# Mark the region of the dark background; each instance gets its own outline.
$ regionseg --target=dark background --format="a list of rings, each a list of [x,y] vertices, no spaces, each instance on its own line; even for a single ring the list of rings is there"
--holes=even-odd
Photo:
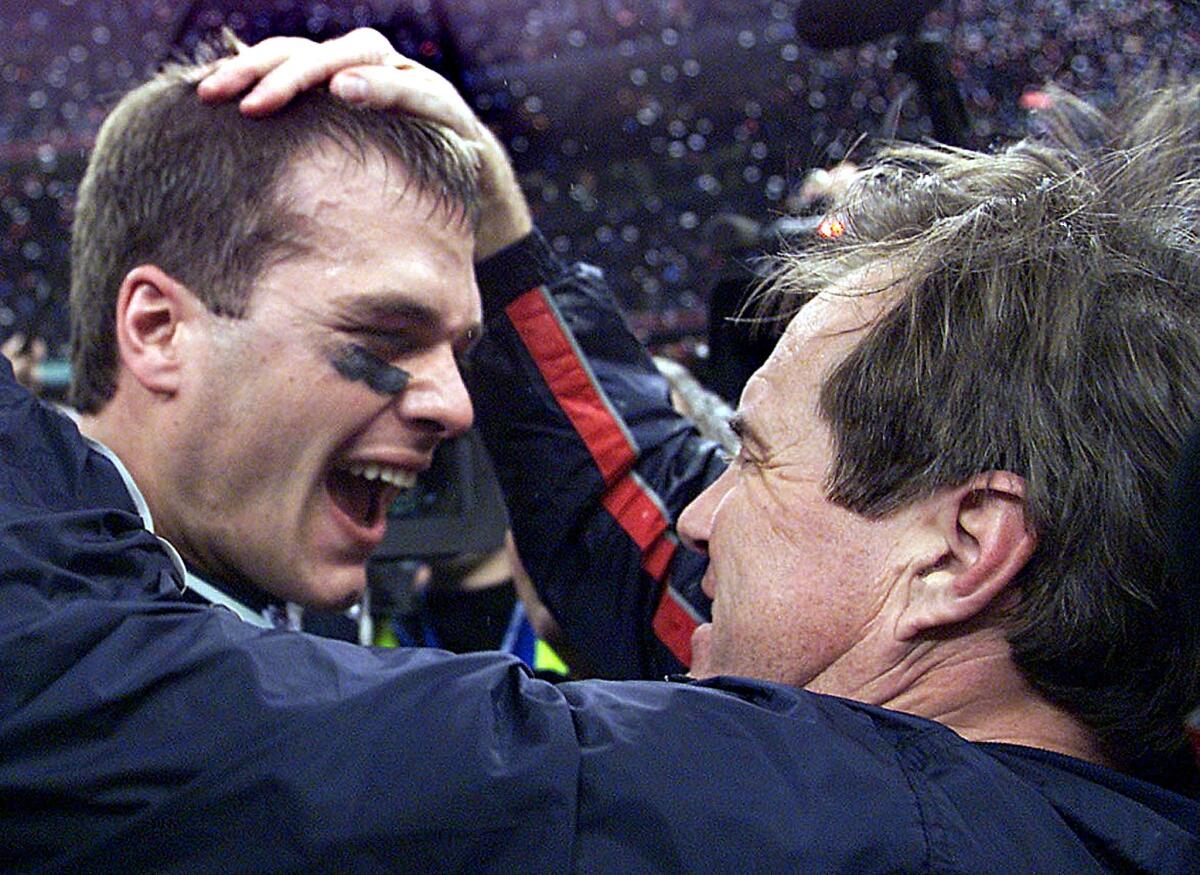
[[[705,298],[713,273],[713,253],[702,232],[707,219],[726,210],[768,221],[784,212],[788,195],[808,169],[837,162],[864,136],[879,136],[892,119],[901,138],[927,137],[933,129],[925,99],[896,68],[896,37],[832,51],[816,51],[797,38],[794,0],[372,0],[198,0],[192,3],[163,0],[0,0],[0,338],[30,329],[46,339],[55,358],[65,353],[68,239],[73,199],[88,148],[108,107],[168,57],[186,55],[225,24],[250,43],[277,32],[328,38],[357,26],[379,27],[403,51],[443,71],[460,85],[510,149],[538,221],[560,253],[604,266],[642,337],[675,352],[690,352],[704,325]],[[1200,59],[1200,17],[1192,4],[1154,0],[945,0],[923,22],[932,37],[944,44],[970,119],[969,141],[978,146],[1025,131],[1021,95],[1049,80],[1104,99],[1152,62],[1189,74]]]

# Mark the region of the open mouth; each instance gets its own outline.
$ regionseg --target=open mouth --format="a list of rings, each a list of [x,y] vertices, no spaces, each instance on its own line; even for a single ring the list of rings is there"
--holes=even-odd
[[[373,463],[352,463],[334,467],[327,479],[329,493],[335,505],[355,524],[365,529],[374,529],[383,523],[387,509],[401,492],[414,486],[416,482],[416,473],[402,469]]]

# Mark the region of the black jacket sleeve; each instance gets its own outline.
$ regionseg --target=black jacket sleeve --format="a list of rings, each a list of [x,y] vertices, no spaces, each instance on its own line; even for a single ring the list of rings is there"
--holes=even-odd
[[[690,632],[708,616],[709,604],[699,587],[706,561],[680,546],[673,524],[686,504],[724,470],[720,450],[670,407],[668,384],[626,324],[599,269],[562,263],[536,232],[478,266],[488,331],[472,362],[471,377],[477,421],[496,463],[521,556],[543,599],[574,646],[606,677],[651,678],[678,671],[690,661]]]

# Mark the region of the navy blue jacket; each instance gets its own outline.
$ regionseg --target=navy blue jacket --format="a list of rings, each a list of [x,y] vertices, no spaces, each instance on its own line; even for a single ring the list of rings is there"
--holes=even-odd
[[[288,631],[256,629],[224,610],[180,601],[178,573],[158,540],[143,528],[113,466],[84,444],[72,424],[15,386],[6,361],[0,365],[0,872],[369,872],[889,871],[1192,872],[1200,870],[1200,805],[1148,785],[1063,757],[1022,748],[972,745],[936,723],[798,690],[729,678],[708,683],[588,682],[555,686],[533,679],[516,659],[496,654],[457,656],[426,650],[375,650]]]
[[[705,439],[670,406],[669,385],[625,323],[599,270],[586,265],[562,263],[537,232],[480,264],[478,273],[488,331],[473,357],[470,377],[477,424],[493,457],[521,557],[546,604],[593,670],[612,678],[660,678],[690,665],[690,635],[707,618],[711,604],[699,587],[707,560],[681,546],[672,527],[684,507],[725,469],[722,447]]]

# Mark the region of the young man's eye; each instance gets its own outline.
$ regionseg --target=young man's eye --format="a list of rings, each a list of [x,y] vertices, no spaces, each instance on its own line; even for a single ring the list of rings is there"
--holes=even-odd
[[[361,381],[378,394],[388,397],[393,397],[403,392],[411,378],[410,373],[378,356],[361,345],[350,343],[330,351],[330,362],[336,372],[349,381]]]
[[[413,349],[413,344],[405,338],[397,335],[384,334],[368,331],[351,332],[360,345],[385,361],[393,361],[410,353]]]

